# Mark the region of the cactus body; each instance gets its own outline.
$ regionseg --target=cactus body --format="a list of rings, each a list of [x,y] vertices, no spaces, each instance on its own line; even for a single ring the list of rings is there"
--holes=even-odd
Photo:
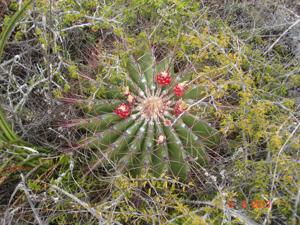
[[[189,99],[196,100],[204,96],[200,86],[190,88],[186,85],[191,79],[190,74],[180,76],[175,73],[168,57],[158,63],[150,50],[143,53],[137,60],[131,59],[127,61],[126,67],[127,71],[126,82],[128,86],[123,89],[123,101],[113,96],[96,101],[90,109],[92,117],[78,122],[74,121],[70,123],[90,131],[84,139],[80,140],[79,147],[100,149],[101,155],[91,166],[92,170],[105,162],[114,162],[115,168],[121,171],[128,172],[132,175],[151,173],[156,176],[166,173],[186,179],[189,173],[191,162],[207,165],[208,157],[206,147],[213,148],[219,144],[220,138],[218,132],[203,121],[187,112]]]

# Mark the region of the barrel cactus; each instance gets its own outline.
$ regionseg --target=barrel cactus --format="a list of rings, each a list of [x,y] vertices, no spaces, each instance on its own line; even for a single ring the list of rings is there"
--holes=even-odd
[[[167,173],[185,180],[188,176],[192,163],[207,164],[208,160],[207,148],[215,148],[220,142],[218,131],[199,119],[190,112],[191,104],[204,96],[200,86],[190,87],[192,76],[181,72],[175,73],[171,57],[166,57],[158,63],[150,47],[136,57],[128,57],[125,64],[126,73],[124,85],[120,87],[111,87],[88,107],[85,100],[74,101],[84,109],[88,111],[89,117],[85,119],[73,120],[68,122],[65,126],[78,126],[88,131],[75,147],[80,148],[98,149],[97,158],[90,167],[91,171],[107,162],[117,170],[127,172],[132,176],[150,173],[155,176]]]

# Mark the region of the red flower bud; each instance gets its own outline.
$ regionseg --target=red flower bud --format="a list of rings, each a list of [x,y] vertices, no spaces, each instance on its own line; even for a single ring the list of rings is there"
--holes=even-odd
[[[180,100],[176,102],[174,107],[173,109],[173,113],[177,116],[184,112],[187,107],[186,103],[181,100]]]
[[[169,72],[165,71],[162,72],[156,75],[156,79],[157,83],[161,85],[162,86],[166,86],[170,84],[171,82],[171,76]]]
[[[121,103],[114,111],[119,117],[123,119],[128,117],[130,114],[131,113],[130,106],[124,103]]]
[[[176,85],[173,90],[174,94],[178,97],[180,97],[184,95],[185,87],[185,83],[180,83]]]

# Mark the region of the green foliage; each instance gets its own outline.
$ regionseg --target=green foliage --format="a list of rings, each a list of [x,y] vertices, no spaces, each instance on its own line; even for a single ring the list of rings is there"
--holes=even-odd
[[[79,117],[57,131],[68,141],[79,140],[78,144],[69,149],[70,154],[64,154],[56,146],[49,151],[38,150],[27,143],[13,141],[20,140],[7,123],[4,116],[0,116],[1,145],[4,150],[0,156],[0,189],[6,190],[6,184],[12,186],[19,182],[19,173],[26,173],[27,185],[31,194],[44,200],[34,204],[42,215],[51,215],[48,221],[54,224],[74,224],[78,221],[88,224],[99,224],[98,220],[86,210],[86,206],[100,213],[108,224],[244,224],[242,218],[227,214],[231,211],[226,208],[226,200],[235,199],[237,211],[261,224],[268,216],[271,224],[297,224],[299,214],[296,207],[299,190],[299,162],[297,158],[299,149],[298,112],[297,92],[300,82],[297,63],[283,42],[274,46],[268,55],[262,53],[279,33],[260,29],[246,29],[240,30],[233,26],[235,17],[228,16],[229,23],[216,17],[216,8],[206,6],[209,1],[139,0],[78,1],[66,0],[53,2],[51,10],[47,1],[37,0],[34,15],[34,32],[28,34],[21,30],[14,34],[14,40],[32,39],[42,47],[42,60],[37,65],[44,71],[50,64],[53,75],[53,96],[59,99],[65,96],[81,96],[76,101],[78,107],[74,108],[61,104],[67,117]],[[190,82],[183,97],[188,105],[201,101],[190,108],[172,127],[164,126],[161,120],[151,124],[135,118],[121,119],[112,111],[122,102],[127,102],[122,89],[128,86],[135,96],[140,90],[145,91],[153,82],[152,76],[169,66],[179,80]],[[20,194],[12,204],[20,208],[18,216],[31,222],[36,219],[28,211],[29,206],[24,195]],[[253,208],[250,201],[263,199],[272,201],[272,208]],[[7,16],[3,24],[11,30],[2,34],[1,40],[8,39],[14,26],[12,19]],[[158,145],[156,140],[161,133],[168,138],[164,144]],[[71,198],[54,189],[50,185],[56,185],[71,194]],[[174,179],[172,175],[189,178],[190,184]],[[217,130],[221,132],[225,141],[215,149],[216,143],[220,143],[220,133],[213,135]],[[18,3],[14,2],[9,6],[14,11],[18,9]],[[177,118],[171,113],[165,117],[173,121]],[[246,199],[249,207],[244,208],[240,205]],[[30,17],[24,26],[33,26]],[[150,54],[144,51],[150,44],[152,49]],[[74,197],[83,200],[82,205],[75,201]],[[247,10],[253,10],[253,6],[247,5]],[[30,58],[35,63],[35,55],[22,60]],[[210,159],[210,166],[203,167]],[[46,91],[51,84],[43,86]],[[151,155],[147,150],[147,143],[150,148]],[[45,20],[48,27],[43,27]]]
[[[3,144],[11,142],[15,142],[19,139],[10,126],[6,120],[6,119],[3,112],[2,111],[1,107],[0,109],[0,143]]]
[[[26,1],[20,10],[15,13],[12,17],[3,28],[3,31],[1,32],[0,45],[0,59],[2,59],[2,56],[5,45],[8,40],[11,33],[15,27],[17,23],[22,17],[25,12],[32,2],[34,0],[29,0],[27,1]]]
[[[284,75],[296,68],[292,66],[287,68],[282,54],[283,50],[279,49],[279,53],[271,59],[263,55],[257,46],[266,44],[266,40],[258,35],[250,39],[250,32],[243,34],[243,39],[249,38],[250,42],[244,42],[223,21],[209,17],[207,13],[199,14],[199,4],[189,1],[183,2],[183,9],[178,2],[155,1],[147,2],[133,1],[125,3],[121,1],[107,2],[107,6],[93,13],[100,15],[106,14],[107,18],[115,18],[123,23],[119,25],[112,24],[116,36],[126,42],[127,49],[122,48],[117,41],[113,42],[114,52],[122,62],[128,62],[128,56],[133,54],[138,58],[143,54],[142,50],[146,39],[157,49],[163,48],[161,57],[166,59],[165,52],[175,48],[172,58],[178,63],[175,70],[183,70],[192,65],[196,69],[187,75],[189,81],[192,80],[196,88],[188,87],[187,98],[197,100],[209,95],[208,101],[214,104],[203,107],[195,106],[190,110],[192,114],[203,116],[210,121],[214,121],[227,138],[229,145],[229,149],[223,148],[222,153],[226,152],[226,156],[238,154],[238,158],[224,166],[230,175],[228,178],[233,185],[223,190],[234,194],[240,202],[245,199],[249,200],[264,197],[268,199],[275,196],[270,196],[270,186],[272,182],[270,175],[274,170],[273,164],[280,149],[285,142],[291,131],[289,124],[294,120],[287,115],[294,112],[294,102],[287,97],[288,90],[285,86],[286,81]],[[110,73],[109,66],[100,71],[97,81],[101,83],[106,75],[120,76],[123,80],[116,82],[120,86],[131,86],[126,76],[128,72],[120,68],[119,73]],[[291,215],[293,205],[291,200],[286,201],[290,196],[287,192],[284,196],[276,196],[283,200],[289,207],[277,205],[281,213],[287,217]],[[217,210],[210,208],[206,212],[213,216],[209,222],[217,225],[225,216]],[[259,222],[267,213],[267,209],[259,210],[250,207],[246,211]],[[98,112],[93,108],[102,106],[91,103],[86,112],[95,116]],[[105,90],[112,87],[101,87],[97,97],[106,98]],[[298,145],[294,139],[287,157],[294,152]],[[179,131],[180,126],[173,126],[180,139],[189,136],[185,133],[180,136]],[[142,88],[141,80],[139,76],[130,78]],[[97,126],[94,122],[89,128],[89,133],[94,134]],[[96,159],[90,166],[97,165],[103,165]],[[182,220],[178,219],[179,224],[189,220],[184,216]],[[92,84],[90,90],[96,90],[97,84]],[[291,172],[293,177],[298,177],[293,168]],[[92,150],[98,149],[98,144],[93,144]],[[172,134],[168,130],[162,129],[165,134]],[[293,187],[289,186],[295,195],[297,191]],[[106,25],[100,25],[97,29],[106,28]],[[280,163],[284,162],[285,156],[279,159]],[[295,80],[297,76],[293,74],[290,78]],[[165,167],[155,166],[163,171]],[[115,65],[111,61],[105,65]],[[171,147],[168,149],[176,149],[176,145]],[[121,215],[126,217],[125,210]],[[286,178],[284,186],[289,182]],[[112,107],[110,112],[115,108],[117,104]],[[174,8],[177,14],[172,14]],[[108,58],[102,57],[102,62]],[[106,152],[109,146],[104,146]],[[158,149],[157,154],[164,149]],[[109,78],[103,82],[110,82]],[[119,133],[123,138],[123,132]],[[280,182],[274,182],[280,186]],[[243,182],[248,185],[243,186]]]

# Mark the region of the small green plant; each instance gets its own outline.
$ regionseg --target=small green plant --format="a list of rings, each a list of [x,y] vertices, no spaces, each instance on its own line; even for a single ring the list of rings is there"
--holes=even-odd
[[[16,133],[14,131],[12,127],[8,122],[2,109],[0,105],[0,156],[8,159],[0,164],[0,188],[2,188],[2,185],[9,184],[13,184],[18,181],[19,181],[20,177],[16,173],[21,171],[25,173],[29,170],[34,168],[37,172],[48,170],[47,166],[50,165],[49,160],[45,159],[41,160],[41,156],[47,156],[48,151],[40,147],[35,146],[28,142],[24,140]],[[5,199],[6,193],[1,193],[0,196],[1,198]]]
[[[19,140],[19,138],[14,132],[6,120],[4,113],[3,114],[2,110],[0,106],[0,144],[10,143],[15,142]]]
[[[16,12],[13,16],[8,22],[7,27],[2,31],[0,41],[0,60],[1,60],[5,44],[6,44],[7,40],[8,40],[11,33],[15,27],[17,23],[22,17],[26,11],[29,6],[30,6],[33,1],[34,0],[30,0],[26,1],[19,11]]]
[[[150,173],[157,176],[168,172],[185,180],[188,176],[191,163],[197,163],[201,165],[207,164],[208,160],[207,148],[215,148],[220,142],[219,132],[189,112],[191,107],[204,98],[201,86],[189,87],[192,82],[192,73],[175,73],[171,57],[166,57],[158,63],[155,58],[153,53],[150,49],[143,52],[135,60],[132,56],[126,62],[126,86],[118,93],[111,89],[91,106],[89,112],[93,112],[95,116],[82,120],[69,121],[65,126],[78,126],[92,132],[79,141],[77,148],[85,148],[100,149],[100,159],[91,167],[94,169],[106,160],[115,162],[116,168],[120,171],[128,171],[133,176]],[[82,106],[86,106],[85,102],[79,101]]]

